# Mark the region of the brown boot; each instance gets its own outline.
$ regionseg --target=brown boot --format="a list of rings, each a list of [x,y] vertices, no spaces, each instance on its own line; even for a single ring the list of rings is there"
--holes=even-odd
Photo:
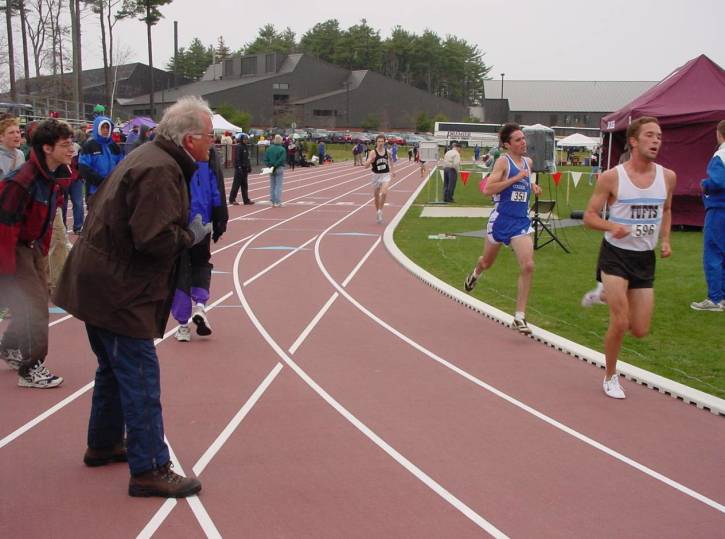
[[[104,448],[98,449],[88,447],[83,458],[84,463],[90,467],[96,467],[106,465],[115,462],[127,462],[127,456],[125,443],[123,441],[109,448]]]
[[[136,476],[131,476],[128,491],[130,496],[141,497],[145,497],[156,496],[168,498],[184,498],[198,493],[201,489],[201,484],[199,480],[195,478],[189,478],[178,475],[172,469],[172,464],[170,461],[164,465]]]

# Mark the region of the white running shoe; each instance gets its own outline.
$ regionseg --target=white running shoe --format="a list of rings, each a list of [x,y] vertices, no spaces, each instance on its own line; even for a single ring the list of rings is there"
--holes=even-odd
[[[528,325],[525,318],[514,318],[513,322],[512,327],[520,333],[526,335],[533,333],[531,329]]]
[[[376,222],[379,224],[381,224],[383,220],[383,213],[381,209],[378,209],[376,212]]]
[[[212,334],[212,330],[205,312],[206,310],[204,304],[195,304],[194,311],[192,316],[192,320],[195,324],[197,326],[196,331],[198,335],[203,336],[208,336]]]
[[[23,360],[22,354],[19,349],[6,349],[0,353],[0,358],[4,360],[10,368],[14,370],[18,370],[20,365]]]
[[[619,374],[615,374],[608,380],[604,379],[603,384],[603,389],[606,395],[612,398],[619,399],[625,399],[625,394],[622,389],[619,382]]]
[[[594,305],[601,305],[606,304],[601,297],[601,290],[597,289],[593,289],[584,294],[581,301],[581,306],[586,308],[590,308]]]
[[[29,370],[27,375],[18,377],[18,387],[39,388],[43,389],[56,387],[62,384],[63,378],[52,374],[44,365],[43,363],[39,361]]]
[[[693,302],[689,305],[692,309],[700,311],[708,311],[721,312],[725,309],[723,306],[725,300],[718,303],[714,302],[708,298],[707,298],[702,301],[698,302]]]
[[[190,329],[188,325],[180,325],[177,330],[174,336],[175,336],[176,340],[180,342],[189,342],[191,339],[191,333]]]

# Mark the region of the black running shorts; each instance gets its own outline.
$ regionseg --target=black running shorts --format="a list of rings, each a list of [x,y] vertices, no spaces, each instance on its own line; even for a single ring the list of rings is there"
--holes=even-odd
[[[621,277],[627,280],[629,289],[648,288],[653,288],[655,273],[656,256],[654,251],[634,251],[620,248],[613,245],[603,238],[600,250],[596,275],[597,281],[601,282],[601,273]]]

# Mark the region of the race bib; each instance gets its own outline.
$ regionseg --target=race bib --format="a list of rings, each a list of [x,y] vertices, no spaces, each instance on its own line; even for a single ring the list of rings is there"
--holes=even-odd
[[[635,237],[645,237],[654,235],[656,228],[656,224],[637,224],[632,227],[631,235]]]
[[[511,192],[511,201],[514,202],[527,202],[527,192],[525,191],[521,191],[515,190]]]

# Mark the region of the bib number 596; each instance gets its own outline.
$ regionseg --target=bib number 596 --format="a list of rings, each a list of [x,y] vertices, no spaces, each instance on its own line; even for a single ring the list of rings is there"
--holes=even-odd
[[[632,232],[633,236],[638,237],[649,236],[654,234],[656,229],[656,224],[638,224],[634,226]]]

